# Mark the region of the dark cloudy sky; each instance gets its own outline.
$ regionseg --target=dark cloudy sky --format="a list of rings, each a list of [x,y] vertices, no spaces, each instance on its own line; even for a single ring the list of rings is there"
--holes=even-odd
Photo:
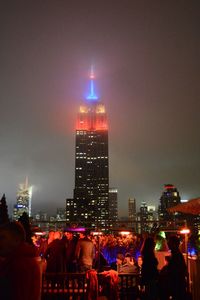
[[[200,80],[200,1],[171,0],[166,1],[120,0],[59,0],[21,1],[2,1],[0,7],[0,193],[6,193],[10,208],[14,203],[18,184],[28,175],[30,183],[34,186],[33,201],[33,210],[47,210],[53,212],[56,207],[64,207],[64,199],[73,195],[74,179],[75,128],[76,116],[80,102],[85,95],[88,73],[91,63],[95,64],[98,92],[107,108],[109,123],[110,185],[118,188],[120,215],[125,215],[127,210],[127,199],[134,196],[139,203],[143,201],[157,205],[165,183],[172,183],[177,186],[183,199],[200,196]]]

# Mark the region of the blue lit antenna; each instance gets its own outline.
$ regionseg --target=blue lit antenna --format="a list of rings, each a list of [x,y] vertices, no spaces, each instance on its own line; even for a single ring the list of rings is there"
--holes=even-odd
[[[89,95],[85,98],[88,100],[98,100],[98,98],[96,94],[95,95],[94,84],[94,78],[95,80],[94,72],[94,68],[92,64],[90,72],[90,82]]]

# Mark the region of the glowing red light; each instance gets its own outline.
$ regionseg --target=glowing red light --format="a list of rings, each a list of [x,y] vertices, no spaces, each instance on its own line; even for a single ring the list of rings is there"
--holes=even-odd
[[[87,113],[79,113],[77,120],[76,129],[77,130],[83,130],[87,131],[92,130],[97,130],[101,131],[108,130],[108,126],[106,116],[105,114],[101,114],[95,113],[95,112],[91,114],[89,112]]]
[[[164,188],[167,189],[174,189],[176,187],[173,185],[165,185]]]
[[[190,233],[190,229],[186,228],[184,228],[179,232],[182,234],[189,234]]]

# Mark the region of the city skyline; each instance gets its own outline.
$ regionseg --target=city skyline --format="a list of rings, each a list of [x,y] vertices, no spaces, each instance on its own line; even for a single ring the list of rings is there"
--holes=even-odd
[[[118,189],[119,215],[128,215],[128,198],[135,198],[139,206],[142,201],[158,205],[164,184],[173,183],[179,191],[182,199],[188,199],[200,196],[200,162],[199,158],[200,144],[198,129],[198,123],[200,106],[199,67],[199,49],[200,43],[198,30],[200,21],[199,14],[200,2],[194,1],[177,3],[167,1],[167,3],[143,1],[139,3],[132,1],[115,2],[101,1],[97,3],[88,0],[75,3],[48,1],[48,3],[4,3],[1,10],[1,40],[0,101],[1,105],[0,116],[1,123],[0,130],[1,145],[0,150],[0,192],[6,194],[8,205],[11,210],[15,202],[18,184],[27,176],[33,188],[32,206],[34,211],[47,209],[53,212],[58,207],[65,207],[65,198],[73,195],[75,156],[74,149],[77,108],[87,92],[87,79],[89,66],[94,63],[96,72],[98,95],[103,98],[109,118],[109,153],[110,185]]]

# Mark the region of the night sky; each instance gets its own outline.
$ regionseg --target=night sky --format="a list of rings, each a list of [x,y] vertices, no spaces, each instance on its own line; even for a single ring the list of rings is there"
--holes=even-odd
[[[56,0],[42,1],[2,1],[0,7],[0,145],[0,193],[6,193],[9,209],[15,203],[18,184],[24,181],[27,175],[33,187],[33,211],[44,210],[54,213],[57,207],[64,207],[66,198],[73,196],[75,153],[75,131],[76,117],[80,103],[87,91],[88,75],[91,63],[95,65],[97,92],[106,105],[109,121],[110,187],[118,187],[120,216],[127,214],[128,198],[135,197],[139,206],[142,200],[157,206],[165,183],[173,183],[178,189],[183,200],[200,196],[200,82],[200,1],[180,1],[104,0]]]

